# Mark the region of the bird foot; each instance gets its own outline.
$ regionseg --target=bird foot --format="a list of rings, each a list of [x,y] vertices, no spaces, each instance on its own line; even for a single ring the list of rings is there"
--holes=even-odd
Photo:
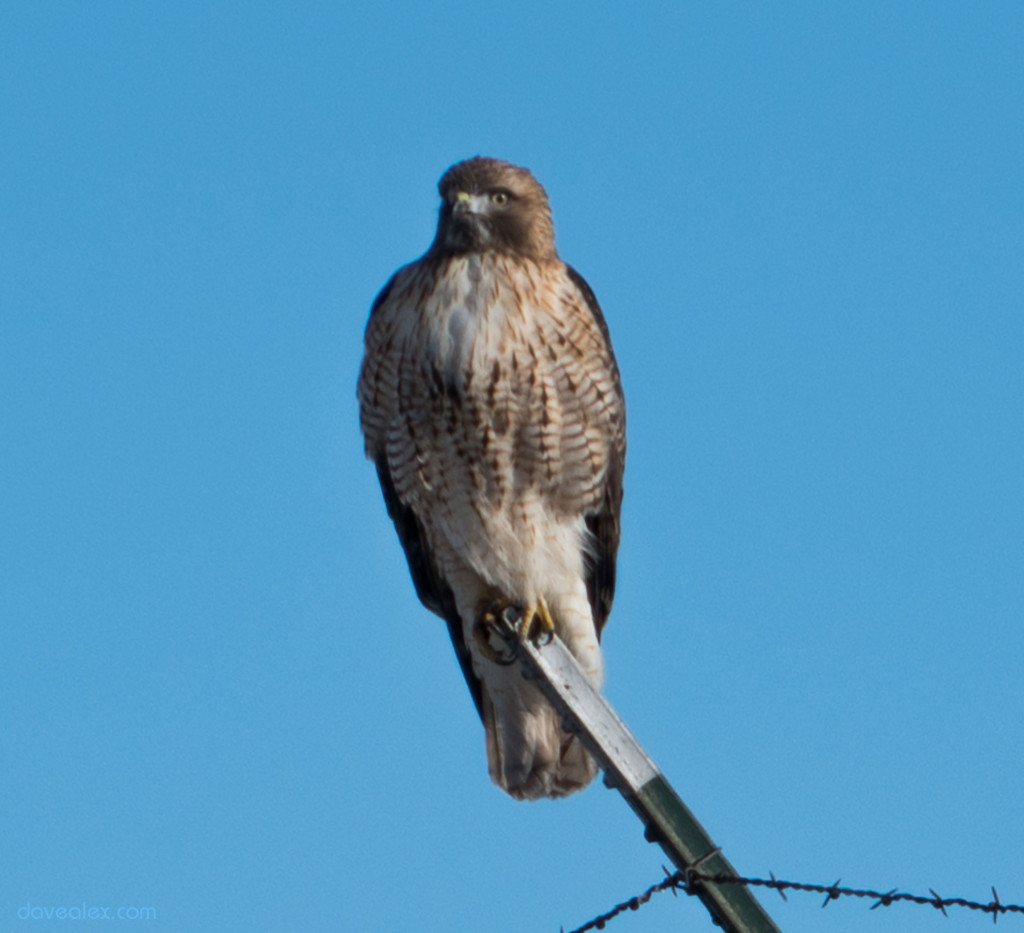
[[[514,650],[510,650],[508,638],[503,632],[501,625],[502,621],[510,621],[510,616],[515,620],[514,625],[520,636],[539,644],[543,637],[547,642],[555,632],[555,624],[544,598],[538,597],[537,603],[523,608],[505,599],[497,599],[481,612],[473,633],[481,652],[486,659],[498,664],[507,665],[514,662]]]
[[[545,641],[549,640],[555,630],[555,624],[548,607],[543,597],[538,597],[537,605],[533,606],[528,606],[522,613],[519,629],[521,636],[525,639],[530,639],[538,643],[541,636],[546,636]]]

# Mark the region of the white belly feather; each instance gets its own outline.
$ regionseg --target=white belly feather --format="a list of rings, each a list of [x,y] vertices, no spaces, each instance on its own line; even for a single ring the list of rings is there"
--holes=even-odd
[[[421,321],[426,330],[426,365],[436,370],[463,401],[462,422],[467,433],[485,436],[484,463],[476,465],[486,481],[494,471],[515,475],[520,468],[516,439],[510,430],[502,437],[494,428],[494,413],[487,411],[487,384],[496,364],[508,367],[512,346],[543,346],[543,331],[535,327],[541,312],[522,305],[518,296],[494,270],[494,261],[473,255],[452,262],[444,289],[435,293],[436,300],[428,303]],[[443,537],[451,550],[488,584],[512,596],[534,603],[539,595],[551,599],[569,583],[582,581],[584,572],[582,553],[587,535],[582,511],[574,514],[554,510],[547,491],[535,484],[516,485],[515,481],[506,482],[498,494],[487,483],[465,484],[448,491],[449,508],[436,509],[437,499],[431,503],[436,522],[435,533]],[[535,415],[522,409],[528,398],[504,399],[523,418]],[[551,375],[540,370],[535,378],[551,383],[546,390],[551,399],[558,395]],[[555,405],[547,405],[546,417],[557,425],[561,414]],[[521,361],[536,368],[535,359]],[[444,457],[438,450],[426,454]]]

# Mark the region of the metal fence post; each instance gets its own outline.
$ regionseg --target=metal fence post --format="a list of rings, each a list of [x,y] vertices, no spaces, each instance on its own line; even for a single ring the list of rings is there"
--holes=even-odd
[[[577,733],[605,773],[605,783],[620,792],[645,825],[645,837],[660,844],[679,871],[698,869],[702,875],[737,876],[737,873],[608,702],[590,684],[575,658],[555,635],[540,643],[521,637],[517,620],[508,613],[498,622],[501,632],[526,676],[536,684],[562,716],[568,728]],[[730,933],[781,933],[747,886],[691,879],[686,887],[702,901],[716,923]]]

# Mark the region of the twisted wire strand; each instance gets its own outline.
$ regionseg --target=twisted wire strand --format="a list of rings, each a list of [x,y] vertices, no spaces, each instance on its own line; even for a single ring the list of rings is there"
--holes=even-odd
[[[666,890],[680,891],[693,895],[699,883],[736,884],[753,887],[763,887],[775,890],[786,900],[786,891],[794,891],[823,894],[827,895],[821,906],[826,907],[832,901],[844,896],[873,899],[872,910],[899,902],[930,906],[947,916],[946,907],[959,907],[991,914],[995,923],[1002,914],[1013,913],[1024,914],[1024,906],[1016,904],[1002,904],[994,886],[992,890],[993,899],[986,903],[975,901],[960,897],[944,898],[931,889],[928,897],[899,891],[895,888],[887,892],[840,886],[841,879],[830,885],[796,882],[778,879],[772,874],[767,878],[750,878],[726,874],[707,874],[694,869],[670,873],[663,867],[666,878],[569,932],[586,933],[592,930],[603,930],[608,922],[626,911],[637,911],[656,894]]]

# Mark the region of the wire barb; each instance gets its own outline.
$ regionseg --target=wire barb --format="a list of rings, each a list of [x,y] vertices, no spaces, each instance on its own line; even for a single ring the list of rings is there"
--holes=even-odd
[[[880,906],[890,906],[892,903],[892,897],[897,891],[897,889],[893,889],[885,894],[871,906],[870,910],[873,910]]]
[[[829,888],[825,889],[827,895],[825,901],[821,904],[822,908],[825,908],[831,900],[838,899],[840,890],[839,886],[841,879],[837,879],[835,883]]]

